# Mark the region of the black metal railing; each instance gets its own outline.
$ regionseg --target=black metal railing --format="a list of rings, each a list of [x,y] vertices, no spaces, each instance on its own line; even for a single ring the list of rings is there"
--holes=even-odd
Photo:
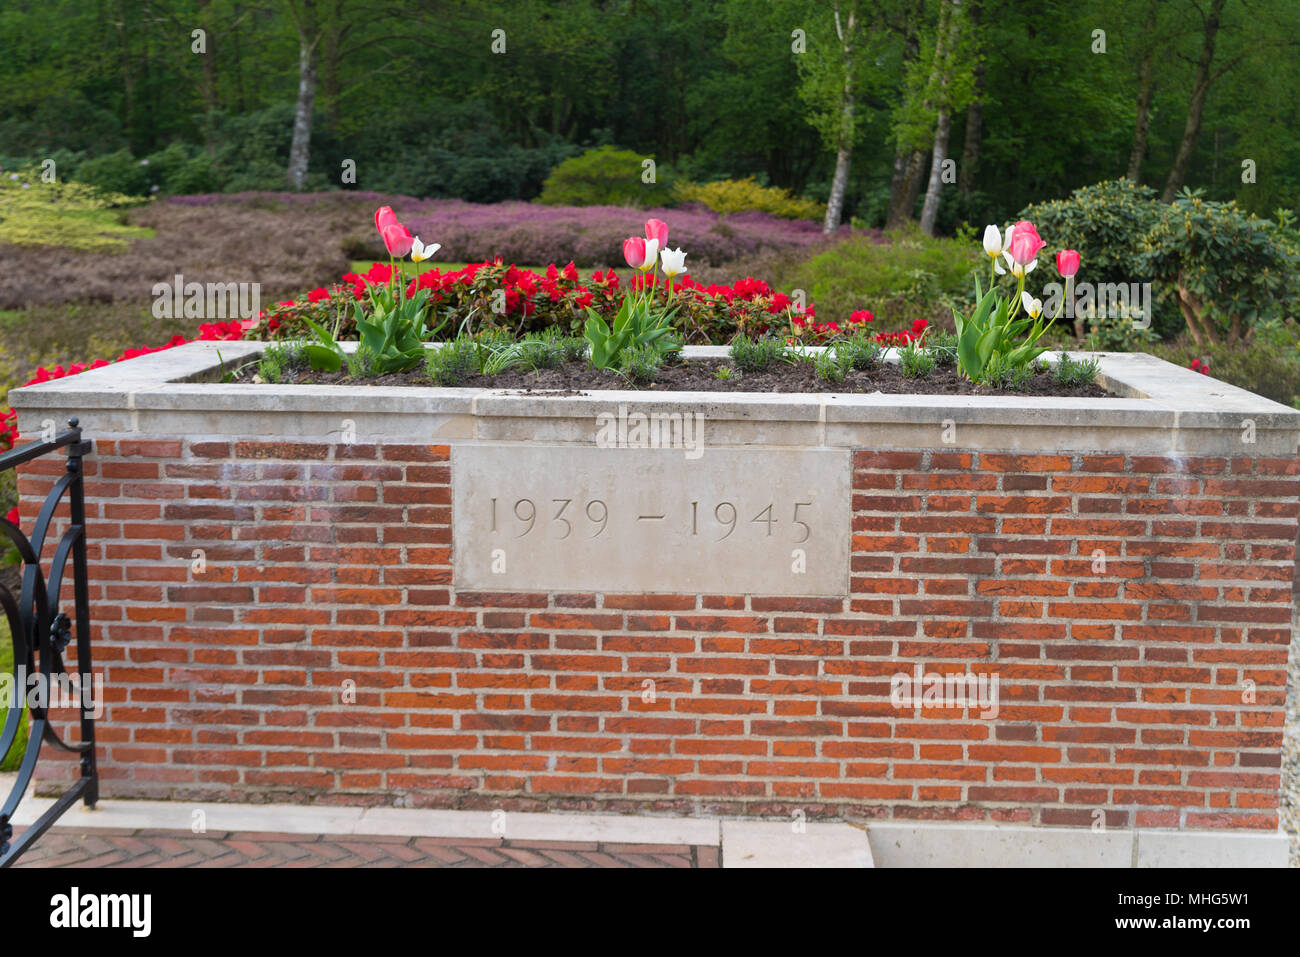
[[[0,761],[14,748],[26,711],[30,711],[30,731],[14,786],[0,808],[0,869],[13,863],[79,798],[92,807],[99,797],[94,745],[94,684],[91,679],[90,614],[87,575],[87,549],[82,458],[93,450],[91,441],[83,440],[76,417],[69,420],[69,429],[49,441],[30,443],[0,455],[0,473],[61,449],[67,449],[66,470],[46,496],[29,539],[19,527],[0,516],[0,531],[17,550],[22,562],[20,594],[18,598],[0,581],[0,607],[7,620],[13,646],[13,693],[0,738]],[[30,826],[14,839],[11,820],[31,781],[44,742],[62,751],[80,754],[80,777]],[[80,712],[80,742],[66,743],[55,730],[49,714],[56,684],[78,677],[76,701]],[[53,517],[66,494],[69,523],[59,538],[50,561],[48,579],[41,569],[41,557]],[[73,571],[73,621],[59,607],[68,561]],[[70,673],[64,656],[75,635],[76,662]]]

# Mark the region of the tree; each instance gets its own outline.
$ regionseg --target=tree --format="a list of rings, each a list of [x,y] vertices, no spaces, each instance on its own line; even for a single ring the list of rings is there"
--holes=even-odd
[[[1146,15],[1140,34],[1141,42],[1138,75],[1137,106],[1133,141],[1126,177],[1133,183],[1139,183],[1142,165],[1146,155],[1151,117],[1151,109],[1156,87],[1155,72],[1155,58],[1159,37],[1157,32],[1158,12],[1158,0],[1149,0]]]
[[[973,91],[966,118],[962,159],[958,174],[958,192],[963,197],[970,197],[978,168],[983,131],[983,105],[985,74],[985,58],[983,54],[980,26],[982,14],[982,0],[972,0],[969,13],[974,44],[972,54],[974,62]]]
[[[298,88],[287,176],[289,187],[298,191],[304,190],[309,160],[311,132],[317,81],[317,49],[323,35],[317,13],[315,0],[284,0],[296,29],[299,43],[298,66]]]
[[[935,125],[929,179],[920,224],[922,232],[933,236],[951,127],[951,112],[962,107],[969,99],[972,81],[972,73],[966,34],[962,0],[945,0],[941,10],[939,26],[936,31],[933,63],[927,104],[935,112]]]
[[[1277,7],[1253,4],[1239,13],[1246,18],[1240,25],[1225,25],[1225,9],[1229,0],[1211,0],[1208,10],[1203,8],[1197,0],[1189,0],[1201,19],[1201,42],[1191,87],[1182,137],[1162,195],[1162,202],[1172,203],[1185,182],[1202,127],[1207,99],[1212,85],[1252,55],[1265,50],[1297,45],[1295,7],[1292,0],[1284,0]],[[1235,53],[1215,65],[1216,52],[1221,33],[1230,36],[1248,33],[1252,35],[1240,41]]]
[[[855,19],[855,11],[849,10],[842,21],[838,0],[836,0],[834,13],[836,37],[842,51],[843,63],[843,80],[839,108],[840,120],[835,140],[836,154],[835,170],[822,231],[827,234],[837,230],[841,222],[845,194],[847,187],[855,130],[854,58],[856,54],[854,47],[858,25]]]
[[[918,139],[916,129],[909,124],[902,123],[895,117],[894,132],[896,145],[886,225],[892,228],[910,219],[918,196],[925,159],[923,139]],[[902,38],[902,76],[908,77],[920,55],[920,35],[924,18],[924,0],[905,0],[897,14],[887,21],[892,31]],[[902,104],[897,116],[905,116],[911,108],[912,86],[905,82],[902,93]]]

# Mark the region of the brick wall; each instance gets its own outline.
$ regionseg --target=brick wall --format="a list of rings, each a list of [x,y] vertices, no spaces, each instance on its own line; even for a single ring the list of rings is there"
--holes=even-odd
[[[98,730],[105,795],[487,808],[644,810],[1013,822],[1199,828],[1276,829],[1300,469],[1297,460],[885,451],[855,453],[851,594],[841,599],[724,595],[458,592],[451,584],[449,447],[101,440],[87,462],[96,657],[106,676],[108,711]],[[927,673],[970,672],[999,677],[1001,706],[995,719],[961,707],[895,707],[890,679],[919,665]],[[62,462],[32,463],[20,483],[26,525]],[[71,769],[47,751],[46,778]]]

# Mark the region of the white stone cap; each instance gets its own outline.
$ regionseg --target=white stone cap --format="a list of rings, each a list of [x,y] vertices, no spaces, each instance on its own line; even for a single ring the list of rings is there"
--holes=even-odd
[[[256,385],[219,382],[223,365],[231,370],[256,359],[266,343],[200,341],[9,392],[23,435],[40,431],[43,422],[77,416],[90,435],[292,437],[298,441],[332,441],[343,418],[354,422],[358,442],[526,441],[591,444],[595,416],[624,407],[647,414],[700,414],[706,424],[706,440],[714,445],[864,448],[976,448],[1033,451],[1092,451],[1176,455],[1294,456],[1300,436],[1300,412],[1226,383],[1142,353],[1070,353],[1100,361],[1099,383],[1116,394],[1106,398],[920,394],[687,392],[644,390],[593,390],[574,395],[487,389],[356,385]],[[685,347],[685,358],[724,358],[726,347]],[[939,435],[948,424],[957,428],[955,442],[945,442]],[[892,349],[885,360],[898,361]]]

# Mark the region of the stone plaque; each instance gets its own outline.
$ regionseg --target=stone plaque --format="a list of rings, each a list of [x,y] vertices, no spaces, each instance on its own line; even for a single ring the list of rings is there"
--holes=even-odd
[[[456,444],[452,448],[454,584],[461,589],[642,592],[836,596],[848,594],[851,462],[849,450],[709,449],[700,454],[665,449]]]

